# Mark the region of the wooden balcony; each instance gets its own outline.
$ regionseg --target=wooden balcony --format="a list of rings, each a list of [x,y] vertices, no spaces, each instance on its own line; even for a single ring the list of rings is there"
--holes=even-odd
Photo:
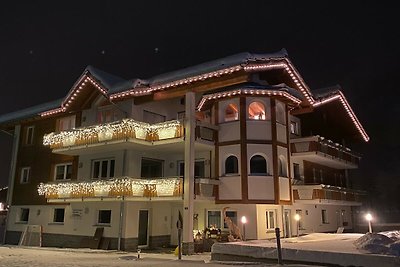
[[[293,197],[295,202],[308,203],[336,204],[345,204],[353,206],[361,205],[363,199],[367,192],[357,190],[353,190],[344,188],[320,184],[321,185],[293,185]]]
[[[78,181],[51,183],[41,183],[38,187],[38,191],[39,195],[44,195],[46,199],[50,202],[53,200],[61,200],[65,202],[76,200],[82,201],[87,200],[115,200],[116,198],[125,197],[125,199],[140,199],[140,198],[148,200],[160,198],[181,198],[183,194],[183,179],[180,177],[167,177],[148,179],[138,179],[127,177],[118,178],[107,180],[95,180],[78,182]]]
[[[92,144],[109,143],[117,141],[124,141],[129,140],[133,142],[136,140],[153,144],[155,144],[159,141],[183,137],[183,127],[180,121],[175,120],[154,124],[150,124],[136,121],[132,119],[123,119],[123,120],[110,123],[91,126],[73,129],[56,133],[54,132],[45,135],[43,139],[43,144],[49,146],[53,149],[58,149],[92,145]]]
[[[324,165],[334,168],[347,169],[354,169],[358,167],[360,159],[360,155],[341,145],[325,139],[319,136],[310,136],[312,137],[297,138],[291,140],[291,152],[293,157],[299,157],[303,159]]]

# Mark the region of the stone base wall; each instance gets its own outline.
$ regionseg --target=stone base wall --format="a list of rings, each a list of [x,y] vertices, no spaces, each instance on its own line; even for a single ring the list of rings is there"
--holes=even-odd
[[[171,240],[171,236],[169,235],[163,235],[161,236],[150,236],[149,239],[149,245],[151,248],[162,247],[166,247],[170,246]]]

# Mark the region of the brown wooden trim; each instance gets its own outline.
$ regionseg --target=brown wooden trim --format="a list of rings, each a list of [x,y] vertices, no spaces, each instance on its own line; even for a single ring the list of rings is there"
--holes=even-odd
[[[248,144],[267,144],[271,145],[272,143],[272,141],[270,140],[256,140],[252,139],[250,140],[243,140]],[[238,144],[241,144],[242,141],[240,140],[234,140],[232,141],[226,141],[218,143],[219,146],[226,146]],[[279,142],[277,142],[278,145],[286,148],[287,146],[287,144]]]
[[[234,141],[228,141],[220,142],[219,141],[218,146],[225,146],[234,145],[241,144],[241,140],[232,140]]]
[[[276,104],[275,99],[270,98],[271,126],[272,148],[273,170],[274,189],[275,203],[279,203],[280,197],[279,183],[278,162],[277,140],[277,136],[276,115]]]
[[[292,205],[293,204],[291,200],[287,201],[288,200],[280,200],[279,204],[282,205]]]
[[[272,144],[272,140],[247,140],[247,144],[267,144],[271,145]]]
[[[289,185],[290,203],[291,205],[293,201],[292,186],[292,179],[291,166],[291,162],[290,139],[290,130],[289,111],[287,105],[286,107],[286,126],[287,144],[286,143],[287,155],[288,169]]]
[[[281,141],[276,141],[277,146],[283,147],[284,148],[288,148],[288,144],[280,142]]]
[[[240,97],[240,108],[239,112],[240,116],[240,136],[241,158],[241,179],[242,199],[247,201],[248,197],[248,181],[247,152],[247,122],[246,97]]]
[[[220,163],[219,154],[219,146],[220,146],[218,141],[219,139],[219,133],[220,132],[216,131],[215,136],[215,140],[214,157],[215,155],[214,162],[215,160],[214,165],[215,169],[214,170],[214,177],[219,177],[219,167]],[[214,106],[214,125],[219,125],[219,105],[217,101]],[[217,202],[219,199],[219,185],[215,186],[214,187],[214,195]]]

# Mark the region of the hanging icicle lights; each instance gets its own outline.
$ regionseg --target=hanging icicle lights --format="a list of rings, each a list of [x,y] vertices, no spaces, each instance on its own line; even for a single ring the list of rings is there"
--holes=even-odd
[[[67,198],[90,197],[107,196],[111,197],[124,196],[135,196],[139,197],[154,196],[174,196],[177,192],[181,195],[181,191],[179,188],[182,182],[182,178],[178,177],[167,177],[151,179],[136,179],[128,177],[123,177],[119,178],[116,178],[112,180],[102,180],[87,182],[50,183],[46,184],[40,183],[38,187],[38,194],[47,196],[45,198]],[[146,196],[146,190],[155,191],[150,196],[148,192]]]
[[[136,132],[143,131],[146,133],[156,133],[160,140],[175,137],[173,136],[163,136],[162,130],[175,130],[182,124],[176,120],[159,123],[151,125],[151,124],[136,121],[132,119],[124,119],[121,121],[115,122],[82,128],[74,129],[57,133],[54,132],[44,135],[43,140],[43,145],[53,145],[63,143],[67,140],[88,140],[92,138],[99,137],[99,134],[106,133],[112,136],[114,134],[126,134],[130,132]]]

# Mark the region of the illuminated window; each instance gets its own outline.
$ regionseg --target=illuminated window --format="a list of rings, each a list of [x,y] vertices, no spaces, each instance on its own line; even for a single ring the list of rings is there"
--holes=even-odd
[[[225,174],[237,174],[238,172],[238,160],[236,156],[230,156],[226,159],[225,164]]]
[[[327,224],[329,223],[328,220],[327,210],[322,209],[321,212],[322,222],[323,224]]]
[[[278,166],[279,176],[282,177],[287,177],[287,173],[286,160],[283,156],[280,156],[278,162]]]
[[[268,230],[275,229],[276,222],[275,215],[275,211],[273,210],[267,210],[266,213],[266,229]]]
[[[228,105],[225,110],[225,121],[233,121],[238,120],[238,109],[236,105],[232,103]]]
[[[267,165],[266,161],[264,157],[260,155],[254,155],[250,160],[250,173],[253,174],[261,174],[266,175],[267,173]]]
[[[265,107],[261,102],[252,102],[249,106],[248,111],[249,115],[249,119],[258,120],[266,120]]]
[[[55,175],[54,179],[57,180],[67,180],[71,179],[72,173],[72,163],[66,163],[62,164],[57,164],[55,167]]]
[[[22,169],[21,167],[21,172],[20,183],[25,184],[23,183],[28,183],[30,178],[30,167],[23,167]]]
[[[290,124],[290,130],[291,134],[298,135],[299,135],[299,130],[298,123],[293,121],[291,121]]]

